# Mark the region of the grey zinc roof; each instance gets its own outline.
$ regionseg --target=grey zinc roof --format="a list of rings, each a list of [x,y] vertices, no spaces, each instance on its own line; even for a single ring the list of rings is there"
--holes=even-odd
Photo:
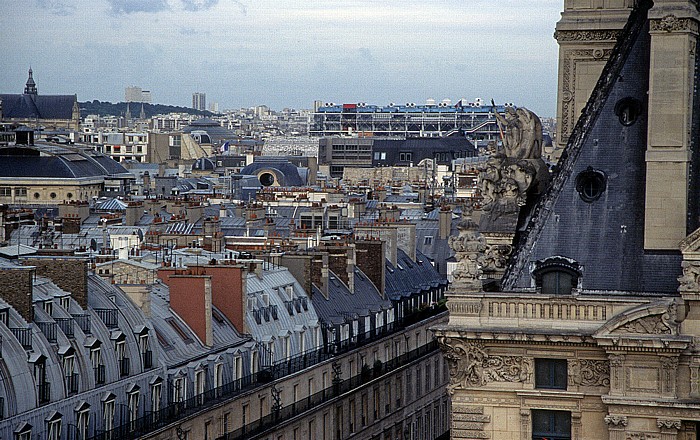
[[[265,269],[261,278],[254,274],[247,274],[246,279],[247,299],[255,304],[253,312],[247,309],[245,319],[253,337],[256,341],[273,344],[273,349],[277,357],[284,352],[281,336],[290,335],[291,356],[301,353],[300,337],[305,338],[304,346],[306,350],[314,348],[313,333],[312,329],[318,325],[319,317],[312,302],[304,290],[287,268],[279,266]],[[277,319],[270,315],[269,319],[261,318],[259,324],[255,318],[256,310],[262,310],[265,306],[263,295],[266,294],[269,301],[269,305],[277,307]],[[292,286],[294,300],[306,302],[306,308],[292,305],[290,314],[285,302],[289,301],[286,286]],[[304,328],[304,334],[299,333]]]
[[[382,298],[378,290],[362,271],[356,268],[354,276],[355,280],[354,292],[350,292],[348,288],[333,272],[329,271],[328,299],[315,287],[312,299],[321,319],[328,323],[337,324],[344,323],[348,317],[365,317],[391,307],[391,301]]]
[[[416,261],[413,261],[403,250],[397,249],[397,265],[393,266],[389,261],[386,261],[386,267],[385,288],[387,296],[392,300],[396,301],[432,288],[447,284],[446,278],[438,272],[436,268],[432,265],[427,257],[418,251],[416,253]]]

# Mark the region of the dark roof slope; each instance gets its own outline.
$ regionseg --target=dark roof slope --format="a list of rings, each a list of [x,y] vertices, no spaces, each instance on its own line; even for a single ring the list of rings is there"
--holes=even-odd
[[[573,259],[583,266],[582,289],[598,291],[660,292],[672,293],[677,289],[676,277],[680,274],[680,254],[648,252],[644,250],[645,162],[647,116],[646,108],[633,125],[624,126],[614,112],[616,104],[625,98],[634,98],[646,104],[650,39],[646,17],[647,8],[638,6],[631,15],[624,33],[625,37],[618,41],[597,85],[572,134],[560,163],[561,170],[533,210],[503,280],[503,290],[531,287],[530,266],[536,261],[555,256],[562,256]],[[607,177],[607,188],[599,199],[589,203],[582,199],[576,189],[576,178],[589,167],[601,171]]]
[[[3,118],[12,119],[72,119],[74,106],[77,101],[77,95],[43,95],[21,94],[1,94],[0,99],[2,102],[2,112]]]

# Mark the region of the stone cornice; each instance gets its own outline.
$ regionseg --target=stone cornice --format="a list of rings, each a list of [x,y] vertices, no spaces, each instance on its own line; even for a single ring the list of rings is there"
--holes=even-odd
[[[615,42],[622,33],[620,30],[557,30],[554,34],[555,39],[560,42],[568,42],[572,41],[583,42],[585,43],[594,41]]]
[[[591,336],[578,333],[564,333],[560,331],[553,331],[550,333],[545,333],[540,331],[520,328],[482,329],[475,330],[451,325],[432,326],[432,329],[436,335],[449,338],[486,341],[493,343],[543,344],[568,345],[585,345],[596,346],[595,340]]]

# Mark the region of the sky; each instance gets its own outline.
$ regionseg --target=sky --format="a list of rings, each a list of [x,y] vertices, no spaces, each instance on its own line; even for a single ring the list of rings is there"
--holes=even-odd
[[[0,0],[0,93],[22,93],[30,65],[40,94],[77,94],[79,100],[124,101],[124,89],[131,84],[151,91],[154,103],[191,106],[193,92],[206,92],[207,103],[218,102],[220,109],[267,105],[273,109],[311,108],[314,100],[339,103],[423,103],[428,99],[494,99],[498,103],[511,102],[531,109],[543,117],[555,116],[556,104],[558,46],[552,35],[564,4],[561,0],[27,0]]]

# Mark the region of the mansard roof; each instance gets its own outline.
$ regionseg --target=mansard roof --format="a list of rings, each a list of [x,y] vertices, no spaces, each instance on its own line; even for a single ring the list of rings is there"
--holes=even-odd
[[[649,252],[644,250],[645,192],[646,170],[645,158],[647,129],[646,93],[648,89],[650,38],[648,31],[647,5],[643,4],[632,13],[621,38],[617,43],[568,142],[559,164],[560,170],[528,215],[502,284],[503,290],[532,287],[531,269],[536,261],[557,255],[572,259],[583,267],[582,291],[597,291],[648,292],[662,294],[675,293],[678,286],[676,279],[680,273],[680,252]],[[606,188],[596,201],[586,201],[577,190],[577,177],[591,169],[601,173],[606,177]],[[635,123],[624,125],[616,114],[616,105],[627,98],[642,103],[642,111]]]

